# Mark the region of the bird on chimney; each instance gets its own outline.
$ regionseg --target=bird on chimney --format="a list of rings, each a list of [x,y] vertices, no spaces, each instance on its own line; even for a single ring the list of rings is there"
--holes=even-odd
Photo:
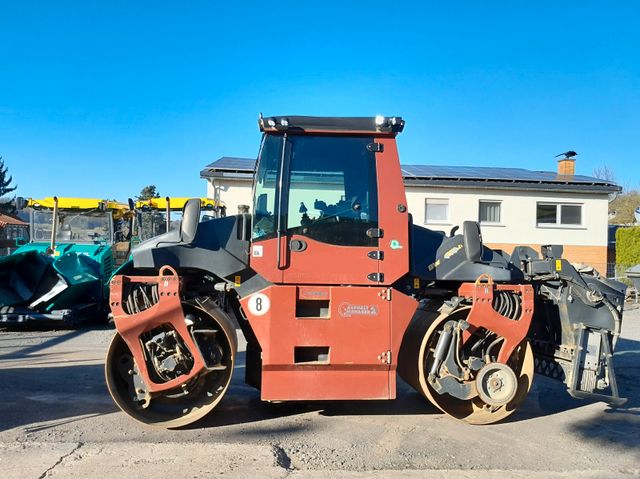
[[[555,158],[562,156],[564,156],[564,159],[573,159],[576,155],[577,157],[577,152],[569,150],[571,151],[569,151],[556,155]]]

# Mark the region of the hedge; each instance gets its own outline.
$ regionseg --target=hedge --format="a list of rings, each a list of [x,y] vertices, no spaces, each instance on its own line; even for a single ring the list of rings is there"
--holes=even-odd
[[[616,263],[619,265],[632,266],[640,263],[640,227],[631,227],[627,228],[619,228],[616,232]]]

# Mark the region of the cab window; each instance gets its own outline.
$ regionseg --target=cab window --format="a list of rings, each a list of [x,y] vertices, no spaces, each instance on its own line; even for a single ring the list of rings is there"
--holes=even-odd
[[[261,240],[274,237],[276,232],[276,199],[279,174],[279,168],[282,154],[283,142],[284,138],[280,136],[265,135],[259,156],[258,167],[255,175],[254,190],[252,236],[252,240]]]
[[[323,136],[290,136],[290,159],[288,167],[289,189],[286,205],[287,233],[305,236],[315,240],[331,244],[349,246],[372,246],[377,244],[377,240],[366,235],[367,229],[377,227],[378,223],[375,154],[366,147],[375,140],[371,137]]]

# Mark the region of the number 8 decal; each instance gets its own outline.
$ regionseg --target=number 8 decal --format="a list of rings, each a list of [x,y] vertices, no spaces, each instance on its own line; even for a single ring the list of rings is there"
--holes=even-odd
[[[249,298],[248,305],[250,313],[256,316],[261,316],[265,314],[269,311],[270,307],[270,301],[268,295],[261,293],[253,295]]]

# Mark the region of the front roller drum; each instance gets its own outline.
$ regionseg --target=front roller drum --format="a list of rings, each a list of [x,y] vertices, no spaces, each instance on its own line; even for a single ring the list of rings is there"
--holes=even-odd
[[[215,408],[222,399],[229,386],[234,366],[237,344],[234,330],[229,328],[230,320],[223,311],[213,305],[183,302],[184,313],[196,342],[207,357],[209,365],[192,378],[172,389],[150,392],[131,351],[121,335],[117,332],[110,344],[106,359],[105,370],[106,380],[109,391],[116,404],[126,413],[135,419],[149,425],[170,428],[185,426],[202,418]]]
[[[110,287],[110,302],[117,333],[110,345],[106,360],[106,381],[113,399],[124,412],[144,423],[166,427],[179,427],[193,422],[203,417],[219,403],[230,383],[237,349],[237,340],[234,326],[229,317],[208,297],[197,298],[189,301],[182,300],[182,278],[168,265],[160,268],[159,276],[117,276],[112,279]]]

